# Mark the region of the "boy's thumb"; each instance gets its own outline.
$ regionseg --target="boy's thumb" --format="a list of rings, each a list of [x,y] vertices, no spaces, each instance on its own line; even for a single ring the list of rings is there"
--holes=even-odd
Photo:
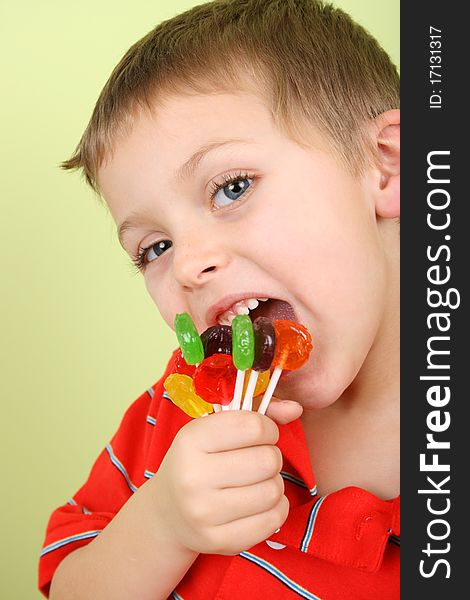
[[[300,417],[303,411],[303,407],[298,402],[289,400],[279,400],[272,398],[266,411],[266,415],[279,424],[286,424]]]

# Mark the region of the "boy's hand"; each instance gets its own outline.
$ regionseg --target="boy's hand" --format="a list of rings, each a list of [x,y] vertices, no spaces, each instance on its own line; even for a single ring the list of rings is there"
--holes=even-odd
[[[282,467],[282,454],[275,444],[279,438],[278,428],[270,418],[251,411],[225,411],[191,421],[178,432],[157,473],[150,482],[159,522],[165,528],[167,537],[185,548],[199,553],[236,554],[249,548],[272,535],[286,520],[288,512],[288,501],[284,494],[284,483],[279,473]],[[272,410],[284,419],[298,410],[286,405],[281,409],[273,405]]]

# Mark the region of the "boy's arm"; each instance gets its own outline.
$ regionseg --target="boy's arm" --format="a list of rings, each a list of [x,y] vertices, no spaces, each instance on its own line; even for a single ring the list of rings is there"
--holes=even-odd
[[[275,445],[279,436],[278,428],[269,417],[250,411],[225,411],[188,422],[176,435],[155,476],[138,489],[102,532],[88,546],[74,552],[62,561],[53,578],[50,596],[53,600],[84,600],[90,598],[121,600],[133,599],[146,600],[163,599],[168,597],[200,553],[234,555],[266,539],[284,523],[288,513],[288,501],[284,494],[284,483],[279,473],[282,467],[282,454]]]
[[[91,543],[71,553],[61,562],[54,575],[50,591],[50,600],[81,600],[85,598],[94,598],[120,600],[130,599],[149,600],[165,599],[169,596],[195,560],[199,554],[181,546],[167,530],[164,515],[160,515],[155,504],[155,498],[151,489],[154,481],[150,480],[133,495],[109,524]]]

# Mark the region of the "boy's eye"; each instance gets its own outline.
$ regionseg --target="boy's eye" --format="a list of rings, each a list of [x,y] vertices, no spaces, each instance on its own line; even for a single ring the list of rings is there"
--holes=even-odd
[[[231,204],[241,199],[253,182],[253,178],[246,176],[238,176],[235,178],[229,178],[221,184],[214,183],[212,184],[213,188],[211,195],[212,202],[214,208],[222,208]]]
[[[137,269],[139,271],[143,272],[147,264],[153,261],[160,256],[173,245],[172,240],[162,240],[146,248],[139,249],[137,256],[133,257],[132,261]]]
[[[151,262],[160,256],[173,245],[171,240],[162,240],[144,250],[144,257],[146,262]]]

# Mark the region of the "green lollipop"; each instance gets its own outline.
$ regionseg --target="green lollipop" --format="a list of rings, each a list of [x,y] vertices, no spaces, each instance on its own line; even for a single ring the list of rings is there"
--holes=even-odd
[[[204,360],[204,351],[203,344],[191,317],[187,312],[176,314],[174,321],[175,332],[184,358],[187,364],[192,365],[200,363]]]
[[[254,359],[254,335],[253,326],[250,317],[247,315],[237,315],[232,322],[232,354],[233,362],[236,368],[241,371],[244,371],[252,367]]]

